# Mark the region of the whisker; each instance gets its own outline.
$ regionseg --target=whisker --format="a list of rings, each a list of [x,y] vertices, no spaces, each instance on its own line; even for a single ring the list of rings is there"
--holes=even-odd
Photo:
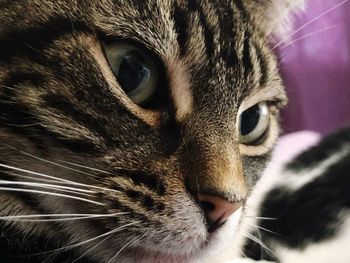
[[[84,256],[88,254],[97,247],[99,246],[106,241],[112,237],[112,235],[111,235],[109,236],[108,236],[101,241],[99,242],[95,245],[89,249],[73,261],[71,262],[73,263],[77,262],[79,260],[84,257]]]
[[[251,240],[252,241],[256,243],[266,250],[266,251],[270,252],[273,256],[277,257],[275,253],[269,248],[259,239],[252,235],[248,233],[244,233],[244,236]]]
[[[281,46],[281,49],[286,48],[300,41],[308,38],[321,33],[325,32],[338,26],[342,24],[335,24],[319,30],[313,32],[305,35],[299,38],[295,39],[287,44],[283,46]]]
[[[44,174],[23,169],[3,164],[0,163],[0,167],[1,167],[18,171],[34,175],[42,177],[56,180],[69,184],[77,186],[81,186],[83,187],[97,189],[110,192],[114,192],[120,194],[121,192],[117,190],[113,189],[106,188],[92,185],[84,184],[69,180],[60,178],[57,177]]]
[[[1,167],[18,171],[30,174],[35,175],[42,177],[48,178],[64,182],[73,184],[77,184],[81,185],[79,183],[69,180],[56,177],[40,173],[20,168],[7,165],[3,164],[0,163],[0,167]]]
[[[87,169],[93,171],[111,175],[113,175],[114,174],[100,169],[94,168],[79,164],[62,160],[56,159],[56,162],[54,162],[50,161],[21,150],[19,150],[16,148],[10,145],[6,144],[3,144],[10,148],[19,152],[22,153],[22,154],[41,161],[57,166],[63,168],[80,173],[82,173],[91,176],[96,176],[80,170],[74,169],[70,167],[57,163],[57,162],[64,163],[77,167]]]
[[[55,166],[63,168],[69,170],[79,173],[87,175],[92,176],[91,174],[75,169],[74,169],[70,167],[59,164],[45,159],[34,155],[24,151],[18,149],[10,145],[4,144],[10,148],[15,150],[22,154],[32,158],[38,160],[42,162],[48,163]]]
[[[24,189],[7,187],[0,187],[0,191],[19,192],[32,193],[48,195],[54,196],[67,198],[69,199],[73,199],[90,203],[97,205],[105,206],[105,204],[80,197],[68,195],[57,193],[50,192],[37,190],[28,189]]]
[[[278,220],[278,218],[262,217],[254,217],[261,220]]]
[[[98,172],[110,175],[112,175],[114,174],[103,170],[102,170],[95,168],[94,168],[87,166],[71,162],[60,160],[56,159],[57,162],[65,163],[67,164],[81,168],[87,169],[89,170]]]
[[[109,214],[47,214],[27,215],[5,216],[0,216],[0,220],[7,221],[15,221],[34,222],[41,222],[62,221],[81,220],[88,219],[103,218],[114,217],[120,215],[130,214],[127,212],[117,212],[119,213]],[[45,218],[43,219],[36,219],[38,218]]]
[[[350,0],[343,0],[343,1],[339,3],[333,7],[324,12],[317,16],[312,19],[306,23],[302,26],[297,29],[280,41],[272,48],[272,50],[276,49],[278,47],[287,40],[311,24],[323,17],[332,12],[343,5],[347,3]]]
[[[264,231],[272,234],[279,235],[279,234],[273,231],[266,228],[260,226],[250,222],[248,222],[247,221],[243,223],[247,224],[248,224],[248,225],[253,227]]]
[[[16,89],[12,87],[3,85],[0,85],[1,88],[10,89],[8,90],[16,91]]]
[[[41,255],[51,253],[68,250],[84,245],[99,239],[113,234],[118,232],[130,226],[135,225],[141,223],[138,221],[130,223],[129,223],[112,230],[105,233],[97,236],[93,238],[87,240],[74,244],[59,248],[58,249],[50,250],[43,252],[32,254],[29,256]]]
[[[61,192],[77,194],[84,196],[94,197],[95,196],[91,193],[97,193],[96,191],[86,190],[84,189],[74,188],[66,186],[56,185],[58,184],[62,184],[62,183],[54,181],[49,181],[55,185],[51,184],[41,183],[32,182],[28,182],[10,181],[0,180],[0,185],[19,185],[32,186],[38,188],[42,188],[52,190],[57,190]],[[18,177],[24,177],[26,176],[16,175]],[[28,177],[25,179],[34,179],[32,178]],[[12,172],[7,174],[12,174],[13,176]],[[40,182],[40,179],[36,179],[39,180]],[[48,181],[50,180],[45,180]]]
[[[41,183],[23,182],[16,181],[12,181],[0,180],[0,185],[20,185],[38,187],[42,188],[57,189],[72,190],[73,192],[92,193],[97,193],[94,191],[88,190],[65,186],[51,184]]]
[[[39,178],[37,178],[29,176],[22,175],[14,172],[6,171],[2,171],[2,173],[8,174],[13,176],[17,178],[21,178],[26,179],[32,181],[36,181],[48,183],[63,184],[67,184],[69,183],[62,182],[55,180],[51,180]]]
[[[259,216],[249,215],[244,215],[245,218],[253,219],[266,220],[278,220],[278,218],[266,217]]]
[[[120,253],[133,243],[135,242],[136,238],[134,238],[129,241],[116,253],[107,263],[111,263],[114,262]]]

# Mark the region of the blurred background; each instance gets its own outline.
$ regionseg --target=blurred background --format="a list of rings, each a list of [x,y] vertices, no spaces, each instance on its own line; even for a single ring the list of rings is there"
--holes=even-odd
[[[288,106],[283,113],[283,128],[284,134],[296,131],[305,130],[315,131],[323,134],[327,134],[341,127],[350,126],[350,0],[309,0],[305,12],[296,17],[296,23],[295,28],[297,32],[285,43],[278,47],[281,59],[282,71],[290,100]]]

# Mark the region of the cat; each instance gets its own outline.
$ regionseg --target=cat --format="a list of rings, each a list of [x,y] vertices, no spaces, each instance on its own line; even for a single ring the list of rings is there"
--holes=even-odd
[[[278,60],[269,42],[288,31],[291,14],[302,8],[303,1],[274,0],[270,1],[128,0],[0,0],[0,257],[2,262],[187,262],[210,257],[227,247],[235,237],[244,211],[244,204],[269,159],[279,132],[279,111],[287,102],[278,68]]]

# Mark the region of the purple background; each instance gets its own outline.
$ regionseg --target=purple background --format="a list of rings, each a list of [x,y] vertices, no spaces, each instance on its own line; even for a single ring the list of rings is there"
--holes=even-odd
[[[350,124],[350,1],[338,0],[309,0],[306,12],[297,17],[295,29],[299,28],[328,10],[343,2],[345,3],[317,20],[298,32],[286,43],[278,48],[282,58],[282,72],[286,81],[287,91],[290,99],[289,104],[283,115],[283,128],[285,133],[306,129],[323,133],[328,133],[340,127]]]

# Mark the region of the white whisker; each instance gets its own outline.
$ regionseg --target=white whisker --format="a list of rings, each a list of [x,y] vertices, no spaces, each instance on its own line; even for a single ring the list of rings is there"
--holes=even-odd
[[[97,205],[105,206],[105,204],[99,202],[93,201],[88,199],[75,196],[67,195],[58,193],[54,193],[45,191],[34,190],[30,189],[25,189],[6,187],[0,187],[0,191],[20,192],[32,193],[48,195],[59,197],[65,197],[63,198],[73,199],[90,203]]]
[[[101,241],[99,242],[95,245],[89,249],[73,261],[70,263],[74,263],[76,262],[82,258],[86,255],[88,254],[94,249],[106,241],[112,237],[112,235],[111,235],[109,236],[108,236]]]
[[[73,168],[56,163],[39,157],[33,155],[25,152],[23,151],[18,151],[24,155],[28,156],[32,158],[43,162],[48,163],[55,166],[63,168],[69,170],[79,173],[84,174],[90,176],[96,176]]]
[[[29,182],[36,181],[46,183],[60,185],[73,185],[70,183],[62,182],[52,179],[53,180],[38,178],[35,177],[22,175],[18,173],[7,171],[2,171],[2,173],[8,174],[14,176],[16,178],[21,178],[29,180],[31,180],[27,182]]]
[[[302,26],[297,29],[280,41],[272,48],[273,50],[280,46],[280,45],[300,31],[316,21],[328,14],[332,12],[343,5],[347,3],[350,0],[343,0],[343,1],[339,3],[333,7],[322,13],[309,21]]]
[[[255,227],[254,228],[262,230],[272,234],[279,235],[279,234],[266,228],[262,227],[251,222],[247,222],[247,221],[243,223],[250,225],[249,226]]]
[[[0,180],[0,185],[20,185],[38,187],[42,188],[57,189],[70,190],[74,192],[91,193],[97,193],[94,191],[88,190],[65,186],[57,185],[53,184],[39,183],[26,182],[12,181]]]
[[[99,239],[113,234],[118,232],[130,226],[141,223],[138,221],[137,221],[119,227],[117,228],[95,237],[78,243],[70,245],[60,248],[43,252],[35,253],[36,254],[31,254],[32,256],[37,255],[42,255],[44,254],[57,252],[72,249],[81,246]]]
[[[107,263],[113,263],[121,252],[124,250],[134,242],[135,242],[136,238],[134,238],[129,241],[116,253]]]
[[[256,218],[262,220],[277,220],[277,218],[263,217],[257,217],[259,216],[255,217]]]
[[[64,163],[81,168],[87,169],[93,171],[111,175],[113,175],[112,173],[98,169],[75,163],[56,159],[56,162],[54,162],[48,160],[34,155],[24,151],[18,149],[10,145],[6,144],[3,144],[10,148],[19,152],[22,154],[38,160],[44,162],[66,169],[76,172],[84,174],[91,176],[96,176],[83,171],[72,168],[58,163],[57,162]]]
[[[27,215],[5,216],[0,216],[0,220],[7,221],[15,221],[34,222],[44,222],[63,221],[80,220],[89,219],[114,217],[120,215],[128,214],[128,212],[118,212],[120,213],[108,214],[47,214]]]
[[[12,87],[1,85],[0,86],[1,88],[10,89],[8,90],[16,91],[16,89]]]
[[[68,164],[74,166],[81,168],[87,169],[89,170],[98,172],[110,175],[112,175],[114,174],[106,171],[95,168],[90,167],[83,165],[79,164],[66,161],[60,160],[56,160],[56,161]]]
[[[270,252],[273,256],[276,256],[276,254],[261,241],[261,240],[254,236],[248,233],[245,233],[244,236],[245,236],[252,241],[256,243],[266,250],[266,251]]]
[[[283,46],[281,46],[281,49],[286,48],[300,41],[308,38],[313,36],[327,31],[336,27],[340,25],[341,24],[335,24],[319,30],[313,32],[305,35],[299,38],[295,39],[292,41]]]
[[[84,184],[69,180],[60,178],[53,176],[48,175],[36,172],[31,171],[24,169],[3,164],[0,163],[0,167],[22,172],[38,176],[45,178],[51,179],[63,182],[67,184],[78,186],[82,186],[83,187],[96,189],[105,191],[110,192],[114,192],[120,194],[120,191],[113,189],[106,188],[92,185]]]

